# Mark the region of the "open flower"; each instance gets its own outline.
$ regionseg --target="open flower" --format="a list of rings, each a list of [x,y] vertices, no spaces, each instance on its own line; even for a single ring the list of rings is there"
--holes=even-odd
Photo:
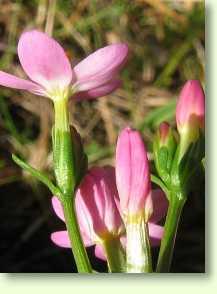
[[[92,168],[84,178],[76,194],[75,202],[77,215],[82,237],[86,247],[96,245],[95,250],[96,256],[102,259],[106,259],[102,245],[102,240],[109,238],[120,238],[122,244],[125,246],[126,241],[124,225],[119,211],[118,204],[119,198],[115,182],[115,170],[111,167],[105,167],[103,168]],[[163,228],[157,224],[165,215],[167,207],[167,202],[165,196],[160,190],[156,190],[152,195],[153,203],[155,210],[150,220],[149,227],[149,232],[152,244],[154,246],[158,245],[163,235]],[[52,232],[51,239],[55,244],[61,247],[70,248],[71,246],[67,231]],[[55,212],[60,219],[64,221],[63,210],[60,202],[55,195],[52,199],[52,204]]]
[[[116,205],[115,199],[117,196],[117,191],[115,183],[115,177],[111,167],[98,168],[96,167],[91,169],[82,181],[76,193],[75,203],[77,215],[81,233],[85,246],[89,246],[97,244],[103,245],[101,244],[108,239],[120,238],[124,233],[125,229],[118,209]],[[70,247],[70,243],[67,232],[67,231],[52,233],[52,239],[57,245],[65,247]],[[52,202],[53,207],[57,215],[64,221],[63,210],[60,202],[57,197],[53,197]]]
[[[122,43],[110,45],[100,49],[91,54],[72,69],[71,65],[62,47],[55,40],[44,33],[34,30],[23,33],[20,38],[18,44],[18,54],[20,62],[25,72],[30,79],[29,81],[4,72],[0,70],[0,85],[17,89],[26,90],[37,95],[48,97],[54,100],[59,98],[60,96],[77,95],[79,99],[86,98],[94,98],[105,95],[113,91],[120,86],[120,81],[117,76],[119,72],[126,60],[128,52],[128,46]]]

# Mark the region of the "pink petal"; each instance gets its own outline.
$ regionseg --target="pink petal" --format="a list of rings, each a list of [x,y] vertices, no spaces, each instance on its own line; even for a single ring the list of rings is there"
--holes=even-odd
[[[156,223],[160,221],[166,214],[168,207],[168,201],[163,191],[159,189],[155,189],[157,190],[152,190],[153,211],[153,213],[151,216],[150,221],[154,223]]]
[[[97,210],[97,206],[93,196],[94,195],[93,188],[94,184],[92,178],[87,174],[79,187],[79,189],[77,189],[75,201],[76,211],[78,218],[80,227],[82,232],[84,232],[87,237],[88,235],[90,239],[94,242],[96,238],[95,232],[94,229],[94,223],[93,219],[92,214],[96,215],[96,216],[98,220],[98,226],[101,228],[102,225],[103,229],[104,232],[104,228]]]
[[[150,240],[151,244],[151,246],[159,246],[160,243],[163,236],[164,228],[162,226],[154,224],[150,222],[148,224]]]
[[[105,236],[111,234],[118,235],[122,233],[124,229],[123,223],[115,202],[115,198],[117,194],[117,191],[115,183],[115,177],[114,168],[110,167],[92,167],[82,181],[76,193],[75,203],[76,205],[76,210],[81,230],[93,242],[95,242],[100,238],[105,238]]]
[[[55,195],[53,198],[52,196],[52,205],[54,210],[56,214],[61,220],[65,222],[64,214],[61,202],[59,200]],[[79,217],[78,222],[79,220],[79,225],[83,241],[86,247],[87,246],[92,246],[94,244],[93,242],[86,233],[83,229],[82,223],[83,225],[83,223]]]
[[[63,88],[67,87],[70,83],[72,79],[72,71],[70,63],[62,47],[53,39],[44,33],[34,30],[23,33],[20,38],[18,45],[18,55],[22,66],[26,73],[30,78],[32,80],[43,86],[48,90],[52,89],[53,87],[57,88]]]
[[[79,101],[81,100],[92,99],[100,97],[105,96],[111,93],[121,86],[121,83],[123,83],[119,80],[113,80],[101,86],[87,91],[79,92],[76,94],[75,95],[73,98],[77,99]]]
[[[64,222],[65,222],[64,214],[61,202],[59,200],[56,196],[53,196],[52,199],[52,205],[55,212],[58,217]]]
[[[124,230],[124,226],[118,209],[116,205],[115,198],[119,197],[116,185],[115,176],[115,171],[114,167],[108,166],[102,168],[94,167],[90,170],[90,174],[95,177],[96,184],[98,181],[98,191],[99,199],[102,205],[101,209],[100,207],[102,218],[108,231],[116,235],[121,234]]]
[[[69,241],[68,232],[66,231],[57,231],[59,232],[55,232],[51,234],[51,240],[58,246],[66,248],[71,248],[70,239]]]
[[[96,245],[95,248],[95,256],[100,259],[106,261],[106,258],[103,247],[100,245]]]
[[[71,245],[69,237],[67,231],[59,231],[51,234],[51,240],[57,245],[61,247],[67,248],[71,248]],[[93,246],[95,244],[88,238],[86,238],[86,236],[82,234],[82,239],[84,243],[85,247]]]
[[[93,241],[91,240],[90,239],[87,233],[86,234],[87,229],[84,228],[88,227],[87,220],[87,215],[84,215],[83,210],[81,207],[81,202],[77,200],[76,203],[77,204],[76,207],[79,212],[77,212],[79,225],[82,236],[82,238],[86,246],[90,246],[93,245]],[[61,220],[65,222],[64,214],[61,202],[59,200],[56,196],[53,196],[52,199],[52,205],[54,210],[56,214]],[[75,198],[79,198],[78,194]]]
[[[126,128],[119,134],[116,150],[116,181],[120,199],[120,206],[123,214],[135,214],[139,213],[143,211],[145,207],[145,203],[147,198],[150,194],[150,182],[149,163],[147,157],[147,153],[140,133],[130,128]],[[148,202],[151,204],[151,201]]]
[[[177,127],[180,133],[185,126],[186,125],[190,127],[191,126],[193,121],[192,120],[198,121],[199,125],[202,129],[204,128],[205,112],[205,95],[202,87],[199,81],[197,80],[188,80],[185,84],[182,89],[177,103],[176,110],[176,117]]]
[[[30,81],[23,79],[19,78],[15,76],[2,71],[0,71],[0,85],[3,86],[16,89],[25,90],[26,90],[35,94],[44,96],[46,95],[44,89],[38,85]]]
[[[77,82],[76,83],[78,91],[86,91],[103,85],[114,78],[114,77],[125,63],[128,53],[128,48],[126,44],[118,43],[120,44],[115,44],[107,46],[98,50],[90,55],[74,67],[74,71],[76,76]]]

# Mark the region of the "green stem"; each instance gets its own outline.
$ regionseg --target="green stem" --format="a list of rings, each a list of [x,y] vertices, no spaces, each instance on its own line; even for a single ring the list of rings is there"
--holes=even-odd
[[[124,250],[122,246],[119,238],[115,238],[117,239],[109,239],[104,241],[103,243],[104,251],[105,249],[108,264],[109,272],[118,273],[120,273],[125,272],[126,256]]]
[[[179,200],[179,199],[174,197],[171,194],[169,206],[164,228],[164,233],[163,238],[161,242],[160,250],[158,260],[156,272],[160,272],[167,273],[169,272],[172,260],[175,242],[176,236],[177,231],[183,207],[185,202],[183,199]]]
[[[148,227],[148,226],[143,219],[139,222],[129,222],[126,224],[127,240],[126,252],[127,254],[127,272],[130,273],[148,273],[152,272],[152,262],[150,245]]]
[[[61,190],[62,194],[62,202],[64,213],[66,226],[71,244],[72,250],[76,263],[79,273],[91,273],[92,271],[91,265],[86,252],[80,233],[75,210],[74,203],[74,198],[76,182],[75,169],[75,155],[73,150],[74,146],[71,137],[69,119],[68,105],[68,101],[67,92],[65,95],[63,92],[62,96],[58,96],[54,97],[55,119],[53,134],[53,147],[54,167],[56,179],[58,186]]]
[[[89,260],[81,237],[79,228],[76,217],[75,209],[73,206],[72,199],[71,197],[67,199],[65,198],[62,204],[63,204],[64,215],[65,217],[65,221],[68,233],[72,248],[72,250],[78,270],[79,273],[92,273],[92,270],[91,265]]]

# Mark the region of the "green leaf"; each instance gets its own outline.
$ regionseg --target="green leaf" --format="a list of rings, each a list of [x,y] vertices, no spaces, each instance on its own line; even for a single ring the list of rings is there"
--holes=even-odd
[[[37,170],[21,159],[14,154],[12,154],[12,157],[13,161],[23,169],[30,173],[32,176],[41,182],[46,185],[53,195],[58,196],[60,199],[62,196],[62,194],[59,188],[54,185],[50,180],[47,175]]]
[[[155,183],[155,184],[161,188],[164,192],[166,195],[168,199],[169,197],[169,191],[165,184],[161,181],[161,179],[156,176],[152,174],[151,175],[151,182]]]

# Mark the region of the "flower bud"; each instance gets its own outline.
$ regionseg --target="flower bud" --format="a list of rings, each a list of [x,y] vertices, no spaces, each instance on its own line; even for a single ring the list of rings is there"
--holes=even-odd
[[[143,217],[145,207],[145,217],[147,221],[152,212],[151,197],[150,198],[151,187],[149,165],[146,150],[141,136],[138,132],[127,127],[120,133],[117,144],[116,151],[116,180],[117,188],[119,193],[120,201],[120,208],[124,217],[134,219]]]
[[[156,168],[159,175],[165,183],[169,184],[170,180],[170,171],[172,164],[174,155],[176,148],[176,144],[172,129],[168,123],[164,122],[160,124],[160,125],[154,140],[153,148],[154,154],[154,159]]]
[[[162,122],[159,127],[158,133],[159,135],[159,142],[160,146],[163,146],[168,145],[170,137],[169,139],[169,137],[171,129],[170,131],[170,125],[166,122]]]
[[[200,132],[204,130],[205,118],[205,97],[203,89],[199,81],[197,80],[188,80],[185,84],[181,91],[179,99],[177,104],[176,111],[176,116],[177,128],[180,135],[181,145],[181,155],[183,155],[191,143],[195,142],[199,139]]]

